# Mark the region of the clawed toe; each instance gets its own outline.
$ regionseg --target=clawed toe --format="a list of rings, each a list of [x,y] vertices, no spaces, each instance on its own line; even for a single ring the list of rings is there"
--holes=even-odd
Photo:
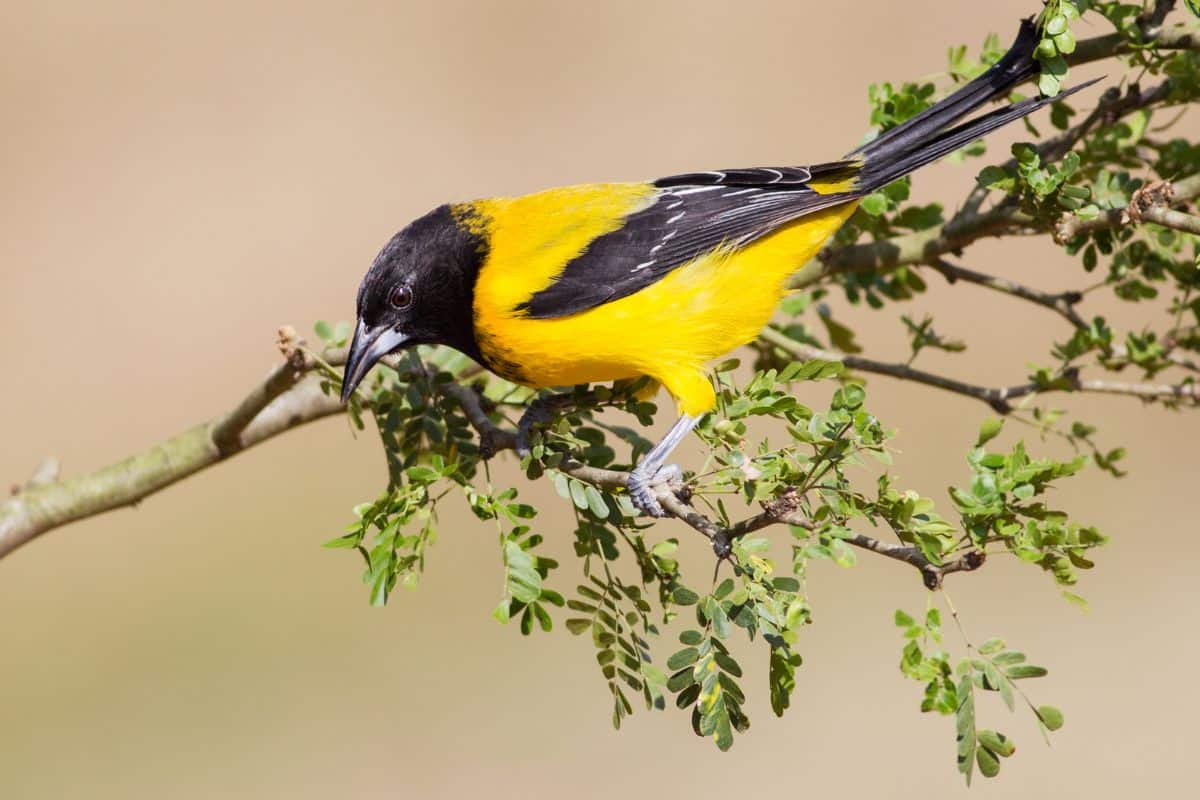
[[[532,425],[519,424],[516,436],[516,445],[515,450],[519,458],[523,459],[530,455],[531,451],[529,443],[529,436],[532,430]]]
[[[627,480],[627,490],[634,507],[644,515],[656,518],[665,518],[666,513],[650,489],[650,480],[645,474],[635,470]]]
[[[547,406],[546,402],[539,399],[532,402],[518,421],[516,443],[516,452],[521,459],[530,455],[530,440],[534,427],[538,425],[543,425],[553,420],[553,414]]]
[[[664,518],[668,515],[655,496],[654,487],[671,484],[679,481],[683,474],[677,465],[672,464],[660,467],[651,478],[646,472],[640,469],[636,469],[630,473],[627,483],[627,490],[631,500],[636,509],[646,516],[657,518]]]

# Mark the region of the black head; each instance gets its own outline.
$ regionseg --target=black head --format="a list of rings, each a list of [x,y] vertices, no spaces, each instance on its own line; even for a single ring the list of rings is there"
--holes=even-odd
[[[457,213],[449,206],[442,206],[415,221],[394,236],[380,252],[361,283],[357,300],[357,326],[345,369],[342,396],[344,402],[374,364],[386,354],[417,344],[442,344],[451,346],[479,360],[474,334],[472,310],[475,278],[486,251],[486,241],[481,234],[470,231],[463,215]]]

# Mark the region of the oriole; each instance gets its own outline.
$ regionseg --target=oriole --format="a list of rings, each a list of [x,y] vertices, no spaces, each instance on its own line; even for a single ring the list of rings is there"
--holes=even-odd
[[[343,399],[347,398],[376,360],[396,349],[422,343],[450,345],[506,379],[533,387],[551,387],[650,376],[676,398],[681,416],[668,435],[633,468],[627,485],[632,501],[644,514],[664,515],[650,488],[678,472],[665,459],[716,401],[705,363],[754,339],[772,315],[791,273],[809,260],[870,193],[1051,102],[1052,98],[1027,99],[960,124],[961,119],[1035,75],[1036,28],[1026,19],[1008,53],[988,71],[923,112],[836,161],[809,166],[717,170],[678,175],[640,183],[604,183],[551,189],[530,195],[442,205],[397,233],[378,255],[363,280],[357,296],[357,326],[345,371]]]

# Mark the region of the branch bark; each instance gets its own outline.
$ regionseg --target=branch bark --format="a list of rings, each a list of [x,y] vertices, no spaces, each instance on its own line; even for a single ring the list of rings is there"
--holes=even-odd
[[[1200,26],[1189,23],[1166,26],[1148,24],[1144,30],[1143,42],[1138,45],[1118,33],[1103,35],[1079,41],[1075,51],[1065,58],[1069,66],[1076,66],[1127,54],[1133,51],[1136,46],[1146,46],[1152,44],[1162,50],[1200,50]]]
[[[1159,182],[1151,183],[1134,193],[1129,204],[1123,208],[1110,210],[1093,218],[1085,219],[1075,215],[1065,215],[1056,225],[1053,232],[1055,240],[1062,245],[1081,235],[1148,222],[1194,234],[1200,235],[1200,218],[1177,210],[1173,207],[1185,205],[1200,196],[1200,173],[1174,182]]]
[[[315,380],[309,379],[300,382],[269,400],[250,421],[242,425],[239,409],[213,422],[203,423],[142,452],[89,474],[24,489],[0,505],[0,558],[47,532],[77,520],[136,504],[145,498],[197,472],[220,462],[239,452],[298,426],[343,412],[337,400],[322,393]],[[263,398],[271,393],[262,391],[265,384],[255,389]],[[220,429],[225,433],[219,443],[214,434]]]
[[[932,266],[952,283],[959,280],[972,283],[1040,305],[1062,316],[1076,328],[1084,328],[1088,325],[1073,308],[1083,299],[1082,293],[1073,291],[1050,293],[1035,289],[1013,281],[952,264],[944,259],[938,259]]]

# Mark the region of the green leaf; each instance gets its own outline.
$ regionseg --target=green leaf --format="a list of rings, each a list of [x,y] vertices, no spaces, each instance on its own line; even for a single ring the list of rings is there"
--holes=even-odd
[[[609,514],[609,509],[602,494],[593,486],[589,484],[584,484],[584,491],[587,503],[587,507],[593,515],[600,519],[606,519]]]
[[[508,539],[504,545],[504,553],[506,569],[506,586],[513,598],[522,603],[531,603],[541,595],[541,577],[534,566],[533,558],[514,541]]]
[[[1010,757],[1015,751],[1015,746],[1010,739],[1003,734],[993,730],[980,730],[977,735],[979,744],[990,751],[994,754],[1003,757]]]
[[[838,377],[844,372],[844,364],[839,361],[829,361],[816,359],[805,362],[794,362],[780,373],[779,378],[782,382],[790,382],[804,380],[821,380]]]
[[[1002,432],[1004,424],[1004,419],[999,417],[992,417],[987,420],[981,425],[977,439],[976,446],[982,446],[996,437]]]
[[[571,498],[577,509],[584,510],[589,510],[589,504],[587,492],[588,485],[576,480],[569,480],[569,490]]]
[[[1026,664],[1020,664],[1007,668],[1005,671],[1008,677],[1013,680],[1043,677],[1049,673],[1044,667]]]
[[[677,605],[684,606],[688,606],[696,604],[700,599],[698,594],[683,586],[677,586],[672,593],[672,599]]]
[[[1061,89],[1061,82],[1058,78],[1051,74],[1044,72],[1040,76],[1038,82],[1038,87],[1041,94],[1047,97],[1052,97],[1057,95]]]
[[[658,558],[668,558],[674,555],[679,546],[677,541],[672,539],[668,539],[657,542],[651,549],[651,553]]]
[[[978,649],[981,654],[988,655],[999,652],[1005,647],[1005,642],[1001,639],[995,637],[984,642]]]
[[[778,716],[782,716],[790,705],[790,698],[795,686],[795,674],[796,668],[800,663],[800,656],[779,648],[772,648],[770,652],[769,672],[770,701],[773,712]]]
[[[888,210],[888,201],[886,196],[879,192],[875,192],[864,198],[860,206],[865,213],[875,217],[882,216]]]
[[[373,606],[379,607],[386,605],[392,582],[396,575],[389,570],[385,570],[376,575],[372,583],[369,602]]]
[[[1047,21],[1044,29],[1045,33],[1051,36],[1056,36],[1066,32],[1068,25],[1067,17],[1060,13],[1053,16]]]
[[[727,613],[719,602],[714,600],[709,603],[710,615],[714,631],[721,639],[728,638],[731,632],[731,624]]]
[[[1063,712],[1056,707],[1048,705],[1042,705],[1037,708],[1037,714],[1041,722],[1048,730],[1053,731],[1059,730],[1064,725],[1064,717]]]
[[[1085,598],[1077,594],[1065,590],[1061,593],[1065,599],[1085,612],[1089,612],[1090,608],[1088,602]]]
[[[832,345],[843,353],[856,354],[862,352],[862,348],[856,341],[854,331],[836,321],[827,312],[818,316],[825,327]]]
[[[696,685],[694,671],[690,666],[676,672],[670,676],[666,684],[668,689],[673,692],[680,692],[687,688]]]
[[[1000,167],[992,165],[981,170],[976,179],[978,184],[984,188],[1010,192],[1015,186],[1015,180],[1012,174]]]
[[[721,712],[716,716],[715,725],[712,735],[713,740],[721,751],[728,751],[733,744],[733,740],[730,717],[725,707],[724,700],[720,704]]]
[[[734,659],[728,655],[718,651],[714,653],[714,659],[720,668],[725,672],[735,677],[741,677],[743,673],[740,667]]]
[[[696,647],[687,647],[676,652],[667,660],[667,667],[672,670],[678,670],[695,663],[699,657],[699,653]]]
[[[970,674],[966,674],[960,680],[957,687],[956,731],[957,741],[957,759],[958,769],[964,776],[969,787],[974,766],[977,742],[976,738],[973,689]]]
[[[579,635],[591,629],[593,623],[590,620],[581,618],[572,618],[565,621],[565,625],[570,632],[575,635]]]
[[[976,751],[976,758],[979,768],[980,773],[986,777],[991,778],[997,776],[1000,770],[1000,764],[997,755],[986,747],[979,747]]]

